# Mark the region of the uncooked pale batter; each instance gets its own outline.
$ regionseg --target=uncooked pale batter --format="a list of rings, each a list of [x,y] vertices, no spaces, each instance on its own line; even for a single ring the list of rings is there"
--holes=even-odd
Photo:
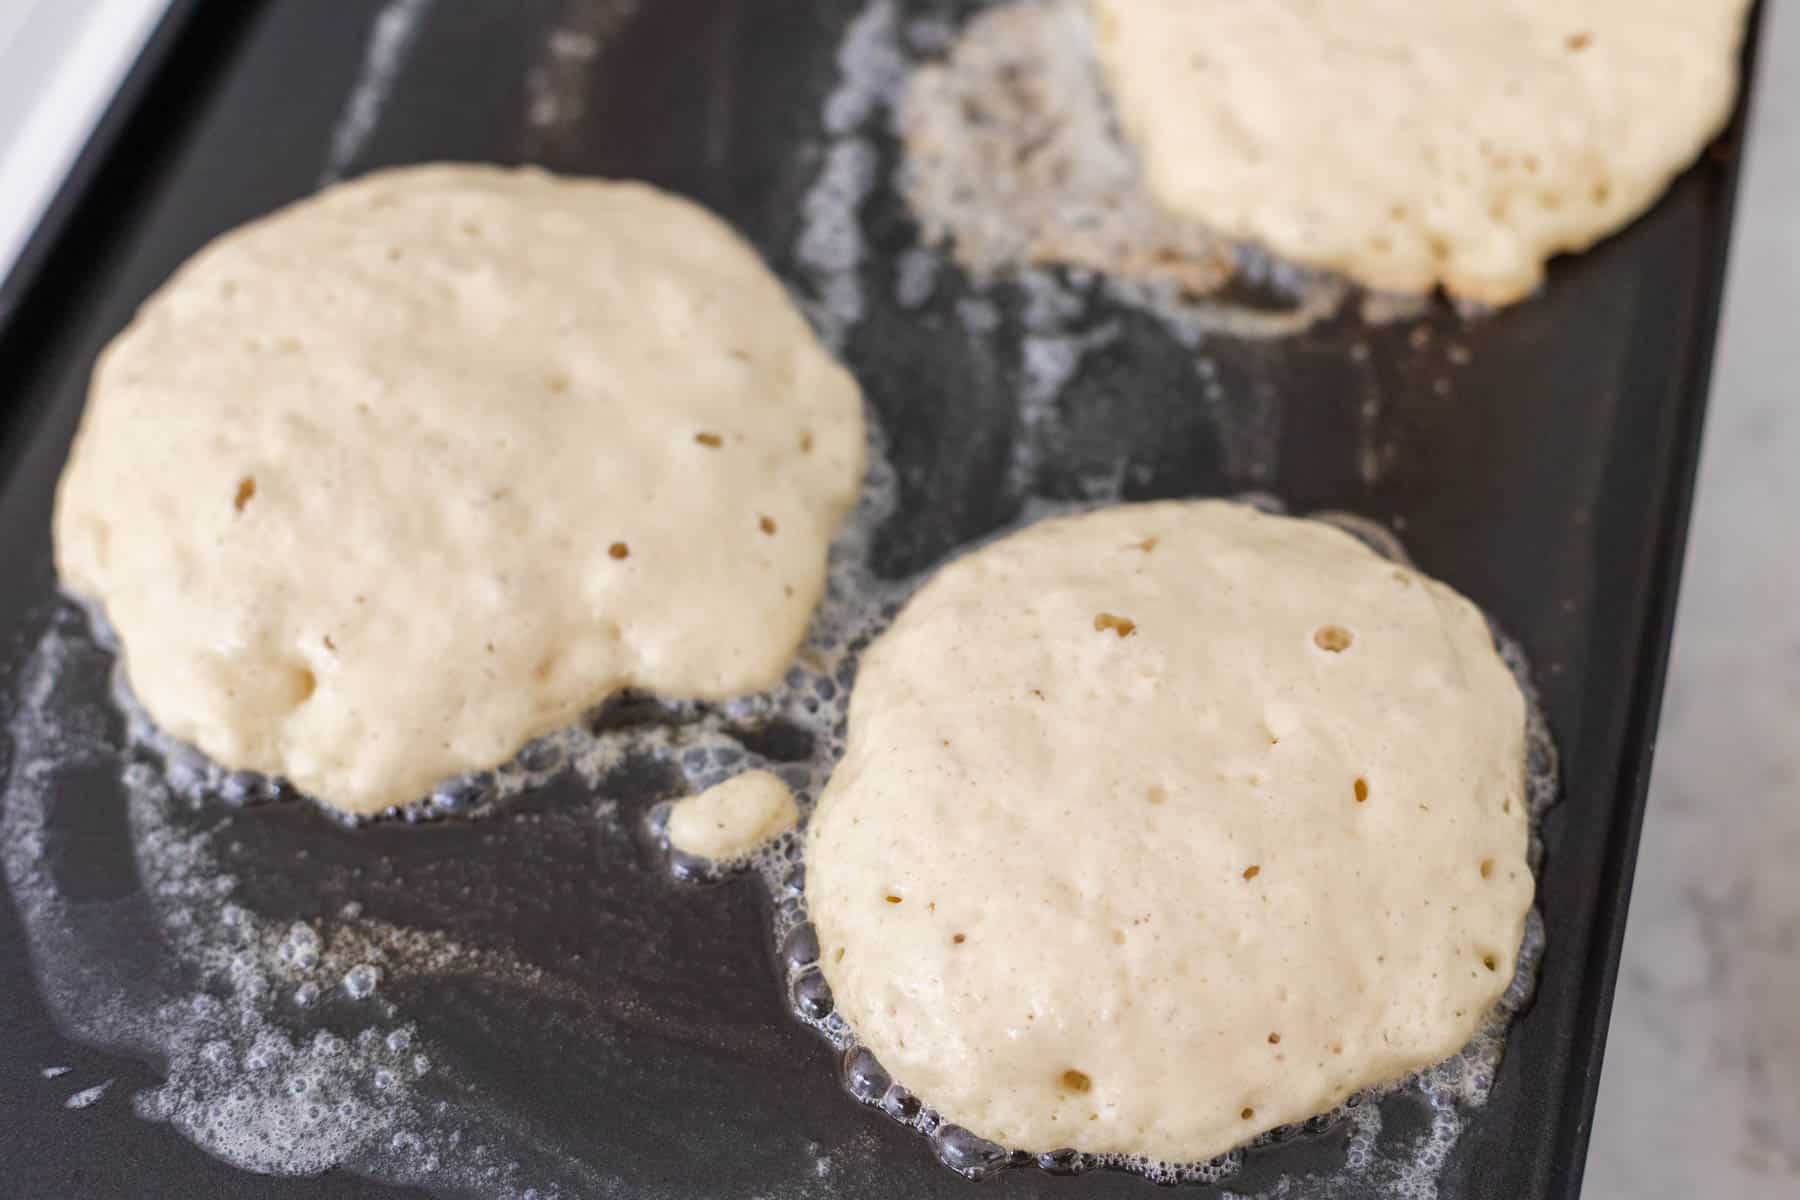
[[[1545,260],[1558,252],[1583,249],[1642,214],[1720,129],[1733,106],[1748,0],[1168,0],[1090,0],[1100,31],[1101,53],[1127,134],[1140,145],[1151,190],[1172,211],[1305,264],[1339,269],[1377,288],[1420,292],[1440,283],[1455,294],[1495,304],[1521,299],[1540,283]]]
[[[102,606],[121,637],[133,691],[160,725],[228,766],[281,774],[318,799],[357,813],[417,800],[440,779],[507,761],[529,738],[560,726],[627,685],[679,697],[722,698],[779,680],[823,587],[827,544],[860,485],[864,448],[860,390],[823,350],[775,277],[730,227],[692,203],[639,184],[559,179],[538,171],[434,165],[380,173],[324,193],[217,241],[179,271],[102,356],[59,493],[54,532],[62,581]]]
[[[1449,588],[1381,558],[1339,530],[1217,501],[1123,506],[1041,524],[954,561],[920,592],[865,657],[852,698],[847,749],[814,815],[807,857],[807,898],[837,1009],[888,1070],[947,1120],[1015,1149],[1134,1153],[1174,1162],[1207,1160],[1268,1129],[1327,1111],[1353,1092],[1449,1056],[1469,1041],[1511,979],[1534,884],[1526,863],[1525,702],[1479,611]]]
[[[743,856],[794,826],[799,814],[792,792],[780,778],[762,769],[739,774],[698,794],[680,799],[670,809],[666,831],[671,846],[684,853],[719,862]]]

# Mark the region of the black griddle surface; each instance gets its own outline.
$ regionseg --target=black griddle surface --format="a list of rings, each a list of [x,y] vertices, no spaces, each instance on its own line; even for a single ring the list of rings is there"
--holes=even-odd
[[[1564,798],[1548,817],[1539,898],[1550,940],[1536,1003],[1515,1026],[1496,1090],[1444,1168],[1444,1197],[1574,1197],[1579,1184],[1648,770],[1725,258],[1742,118],[1645,220],[1583,257],[1556,264],[1544,294],[1493,317],[1466,322],[1440,306],[1422,320],[1372,329],[1345,315],[1288,340],[1207,343],[1226,398],[1273,399],[1280,417],[1266,476],[1234,466],[1220,410],[1194,402],[1193,356],[1145,314],[1119,309],[1120,338],[1089,356],[1058,402],[1068,436],[1037,459],[1032,493],[1074,499],[1094,473],[1123,466],[1125,499],[1272,490],[1295,510],[1348,509],[1394,526],[1420,565],[1475,599],[1527,648],[1563,758]],[[313,190],[381,5],[369,0],[182,0],[0,302],[0,499],[6,668],[16,670],[55,604],[47,529],[51,495],[95,354],[178,263],[214,235]],[[592,0],[440,1],[430,11],[353,170],[430,158],[530,162],[577,173],[642,177],[700,200],[728,217],[798,289],[807,281],[794,253],[802,199],[818,168],[820,100],[835,82],[838,38],[860,5],[849,0],[655,0],[609,42],[582,95],[582,119],[548,135],[525,120],[546,35]],[[577,1063],[544,1085],[560,1050],[544,1025],[463,1047],[539,1120],[571,1130],[606,1124],[594,1153],[617,1156],[626,1185],[697,1197],[765,1195],[795,1182],[812,1146],[862,1148],[819,1193],[906,1198],[967,1194],[918,1140],[840,1093],[826,1046],[785,1013],[756,885],[674,891],[638,847],[625,844],[580,865],[615,878],[517,930],[526,954],[608,953],[616,930],[656,925],[660,946],[632,951],[627,971],[711,993],[720,1022],[743,1033],[744,1054],[645,1043],[642,1060],[613,1080],[584,1079]],[[128,1097],[158,1080],[158,1065],[72,1042],[56,1031],[32,984],[17,914],[0,902],[0,1191],[19,1196],[359,1197],[410,1194],[341,1173],[301,1180],[250,1176],[209,1159],[165,1126],[135,1119]],[[1005,485],[1018,419],[1016,358],[969,334],[944,301],[904,313],[881,286],[845,351],[886,431],[901,480],[901,506],[877,542],[883,572],[907,574],[1018,518],[1022,497]],[[266,888],[270,905],[322,911],[347,898],[318,890],[348,863],[385,861],[422,878],[508,821],[346,833],[305,807],[275,805],[230,818],[274,862],[297,839],[314,853]],[[94,780],[68,835],[99,892],[132,888],[113,791]],[[1149,1196],[1153,1185],[1119,1174],[1060,1181],[1028,1170],[981,1187],[1004,1195]],[[916,230],[885,186],[864,210],[877,269],[916,241]],[[1356,404],[1376,398],[1382,469],[1367,471]],[[79,1113],[61,1107],[68,1092],[112,1076],[109,1096]],[[529,806],[544,812],[583,798],[553,788]],[[910,4],[918,14],[958,15],[966,4]],[[1446,364],[1449,342],[1468,348],[1467,366]],[[628,915],[634,904],[661,905],[654,919]],[[51,1064],[76,1068],[54,1082],[39,1076]]]

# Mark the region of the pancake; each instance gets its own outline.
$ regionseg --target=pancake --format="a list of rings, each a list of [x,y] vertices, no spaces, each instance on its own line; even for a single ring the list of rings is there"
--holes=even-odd
[[[810,823],[806,891],[825,981],[857,1040],[941,1118],[1015,1150],[1139,1155],[1170,1162],[1198,1162],[1458,1052],[1476,1033],[1512,979],[1534,885],[1527,863],[1526,703],[1479,610],[1449,588],[1382,558],[1338,529],[1213,500],[1124,506],[1038,524],[951,562],[920,591],[864,658],[851,703],[847,746]]]
[[[1374,288],[1405,292],[1442,287],[1458,296],[1493,305],[1517,301],[1537,287],[1551,255],[1584,249],[1643,214],[1721,128],[1733,107],[1749,0],[1446,0],[1425,4],[1396,0],[1089,0],[1099,29],[1100,55],[1125,130],[1141,151],[1148,188],[1168,211],[1308,266],[1337,269]]]
[[[728,225],[690,202],[641,184],[562,179],[534,170],[430,166],[379,173],[325,192],[216,241],[179,270],[102,355],[57,499],[53,536],[62,583],[103,610],[120,637],[132,690],[161,728],[228,766],[279,775],[323,802],[357,814],[415,801],[444,778],[497,765],[622,687],[716,700],[779,681],[823,589],[828,541],[858,492],[865,454],[860,389],[821,347],[779,282]]]

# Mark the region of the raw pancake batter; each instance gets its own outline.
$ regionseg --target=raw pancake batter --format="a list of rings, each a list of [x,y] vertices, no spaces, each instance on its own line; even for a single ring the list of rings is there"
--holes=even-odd
[[[430,165],[373,175],[295,205],[214,242],[177,273],[102,356],[59,493],[53,534],[62,582],[102,608],[120,635],[132,689],[162,728],[229,766],[279,774],[326,803],[361,814],[416,800],[441,779],[507,761],[529,738],[567,724],[615,690],[629,685],[676,697],[722,698],[777,682],[801,638],[824,582],[827,542],[858,491],[865,451],[859,388],[820,346],[777,280],[730,227],[692,203],[640,184],[559,179],[535,170]]]
[[[1381,558],[1338,529],[1215,501],[1125,506],[1039,524],[952,562],[921,590],[866,656],[852,697],[847,749],[813,816],[807,859],[807,899],[836,1008],[889,1072],[947,1120],[1014,1149],[1133,1153],[1173,1162],[1207,1160],[1266,1130],[1329,1110],[1352,1093],[1452,1055],[1471,1038],[1511,979],[1534,884],[1526,863],[1525,702],[1478,609],[1445,586]]]
[[[746,854],[791,828],[798,820],[797,804],[785,783],[769,771],[757,770],[742,773],[695,795],[679,799],[670,810],[666,830],[670,844],[681,852],[716,861],[730,860]]]
[[[1334,268],[1376,288],[1421,292],[1440,284],[1456,295],[1498,305],[1518,300],[1538,286],[1548,257],[1584,249],[1643,213],[1723,126],[1734,101],[1748,0],[1092,0],[1102,58],[1126,133],[1141,149],[1149,188],[1168,210],[1306,265]]]

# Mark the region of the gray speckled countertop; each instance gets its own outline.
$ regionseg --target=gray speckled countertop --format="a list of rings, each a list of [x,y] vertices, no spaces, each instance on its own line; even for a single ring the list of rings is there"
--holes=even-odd
[[[1800,1199],[1800,4],[1769,0],[1759,82],[1728,281],[1725,313],[1656,760],[1584,1191],[1588,1200]]]

